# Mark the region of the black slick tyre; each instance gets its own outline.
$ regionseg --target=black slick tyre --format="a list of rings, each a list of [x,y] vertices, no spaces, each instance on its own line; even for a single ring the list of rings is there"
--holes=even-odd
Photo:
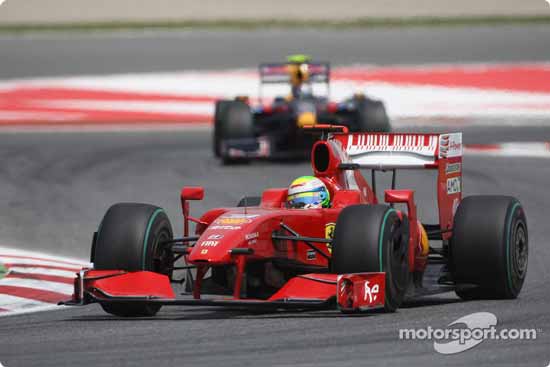
[[[454,220],[453,236],[450,245],[450,263],[453,277],[457,285],[456,293],[460,297],[467,300],[476,299],[514,299],[519,295],[526,276],[528,260],[528,238],[527,223],[524,209],[517,199],[507,196],[471,196],[463,199],[458,208]]]
[[[163,242],[171,240],[173,236],[171,224],[163,209],[149,204],[129,203],[119,203],[110,207],[103,218],[97,233],[93,249],[93,257],[94,269],[101,270],[120,270],[135,271],[144,270],[156,272],[170,276],[173,256],[168,245],[163,245]],[[153,316],[158,312],[161,306],[144,304],[119,302],[121,303],[106,303],[100,304],[105,311],[114,315],[126,317]]]
[[[228,164],[245,161],[247,159],[236,159],[229,156],[223,147],[224,141],[235,139],[245,139],[254,138],[254,134],[253,115],[248,104],[242,101],[237,100],[233,101],[221,101],[216,104],[217,114],[215,118],[214,135],[214,152],[217,157],[221,157],[224,163]]]
[[[333,273],[341,274],[367,272],[386,272],[385,308],[386,312],[394,312],[402,303],[408,286],[410,277],[408,265],[408,229],[401,221],[396,210],[386,205],[355,205],[344,208],[337,219],[332,246],[332,252],[331,269]]]

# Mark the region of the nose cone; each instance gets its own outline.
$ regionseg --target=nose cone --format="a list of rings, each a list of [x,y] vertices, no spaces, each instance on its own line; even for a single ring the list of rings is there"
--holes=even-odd
[[[213,222],[200,237],[190,254],[188,259],[192,263],[202,263],[207,262],[213,264],[225,264],[234,262],[230,253],[233,248],[253,248],[257,245],[260,234],[258,229],[263,222],[268,218],[259,214],[225,213]]]

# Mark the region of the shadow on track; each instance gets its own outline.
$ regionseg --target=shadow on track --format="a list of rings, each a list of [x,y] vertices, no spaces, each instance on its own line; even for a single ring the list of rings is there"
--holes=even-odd
[[[147,321],[186,321],[209,320],[248,319],[250,320],[271,319],[328,319],[347,318],[351,317],[356,318],[364,318],[381,316],[386,313],[381,309],[377,309],[362,313],[350,314],[346,314],[342,313],[336,309],[316,310],[264,310],[215,308],[209,307],[187,307],[183,308],[175,307],[164,307],[162,311],[157,315],[153,317],[118,317],[109,315],[98,309],[98,315],[81,316],[69,318],[67,321],[82,321],[86,322],[95,321],[134,321],[138,320]],[[457,298],[423,298],[415,300],[408,301],[400,307],[403,309],[410,309],[433,306],[442,306],[463,301]]]

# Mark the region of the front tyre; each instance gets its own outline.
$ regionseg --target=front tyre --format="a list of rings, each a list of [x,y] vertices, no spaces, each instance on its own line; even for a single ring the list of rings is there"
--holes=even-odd
[[[96,236],[93,252],[94,269],[101,270],[151,271],[166,275],[171,276],[173,255],[169,246],[165,243],[173,238],[172,228],[169,220],[163,209],[152,205],[133,203],[120,203],[112,206],[108,209],[101,223]],[[121,302],[117,303],[101,303],[102,308],[113,315],[126,317],[153,316],[158,312],[161,306],[145,304]]]
[[[465,300],[476,299],[514,299],[519,295],[526,276],[528,261],[528,233],[525,212],[520,202],[516,198],[505,196],[469,196],[462,201],[456,213],[454,221],[453,236],[450,243],[451,267],[457,287],[457,295]]]
[[[334,234],[331,265],[333,273],[342,274],[365,272],[386,272],[385,312],[394,312],[402,303],[409,281],[408,254],[408,230],[394,209],[386,205],[353,205],[343,209],[337,220]]]

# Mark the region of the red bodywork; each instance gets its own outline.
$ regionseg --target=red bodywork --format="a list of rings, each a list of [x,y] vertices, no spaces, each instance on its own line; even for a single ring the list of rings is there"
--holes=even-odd
[[[202,199],[205,191],[199,187],[185,187],[181,193],[181,202],[184,219],[184,236],[189,236],[189,223],[194,222],[198,239],[184,256],[187,263],[196,266],[197,270],[193,286],[193,300],[177,301],[170,287],[170,279],[166,276],[149,272],[128,273],[117,271],[110,272],[90,270],[82,271],[77,281],[74,301],[83,302],[83,294],[87,293],[97,301],[126,297],[156,301],[166,304],[207,304],[217,301],[203,298],[202,289],[203,278],[209,269],[226,266],[234,269],[232,296],[217,299],[222,305],[230,302],[250,304],[273,303],[277,305],[314,301],[325,302],[336,298],[340,308],[345,311],[384,306],[385,273],[337,274],[327,273],[331,254],[329,245],[324,243],[317,246],[321,253],[317,253],[302,241],[272,239],[273,234],[282,233],[282,223],[302,236],[328,239],[342,209],[354,204],[375,204],[380,202],[358,168],[385,170],[405,168],[437,169],[437,197],[441,235],[444,240],[451,236],[453,217],[461,197],[461,163],[462,146],[460,134],[423,134],[349,133],[330,133],[327,140],[318,141],[312,148],[312,166],[314,175],[326,184],[332,199],[331,209],[286,209],[287,188],[270,189],[263,191],[260,206],[244,208],[217,208],[204,213],[199,219],[189,215],[189,201]],[[248,264],[269,262],[274,259],[283,259],[288,262],[320,270],[291,277],[266,299],[254,299],[243,295],[243,285]],[[403,203],[407,211],[399,211],[400,216],[407,216],[410,224],[408,261],[410,272],[423,273],[427,264],[427,240],[423,240],[424,229],[417,216],[413,189],[384,190],[383,201],[388,204]]]

